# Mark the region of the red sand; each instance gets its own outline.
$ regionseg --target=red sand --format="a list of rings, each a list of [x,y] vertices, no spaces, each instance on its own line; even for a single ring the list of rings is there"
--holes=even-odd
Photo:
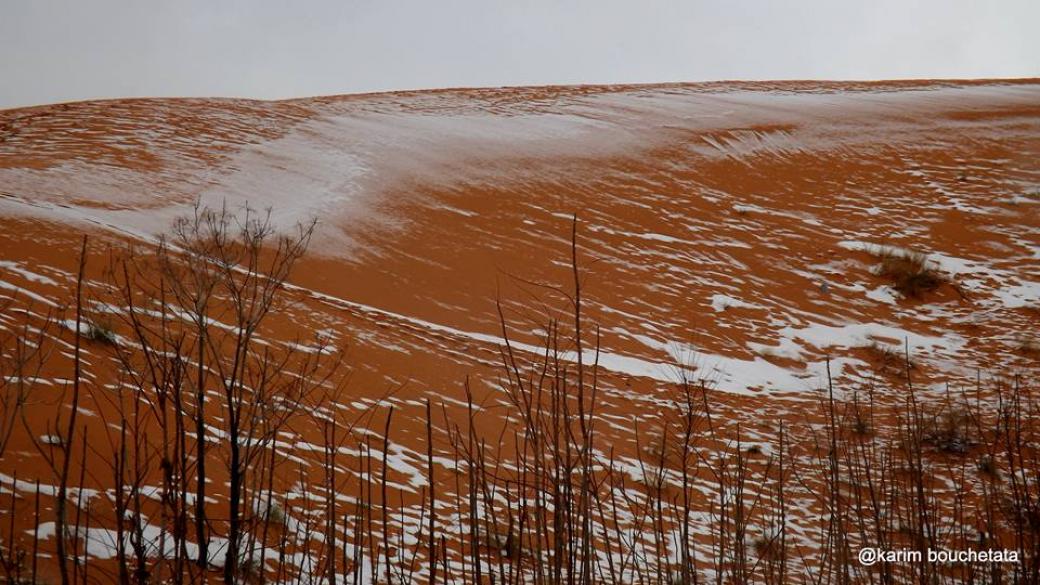
[[[501,299],[516,341],[536,345],[543,318],[539,302],[562,311],[562,300],[534,283],[569,286],[570,218],[576,213],[588,321],[602,328],[603,417],[620,450],[630,450],[633,421],[651,429],[661,416],[657,399],[682,361],[719,387],[713,396],[725,425],[743,424],[749,436],[766,436],[780,418],[799,419],[817,399],[826,357],[843,393],[885,379],[874,343],[911,347],[918,387],[941,393],[947,383],[969,384],[979,370],[1037,374],[1039,353],[1029,351],[1040,326],[1040,82],[737,83],[656,86],[450,90],[260,102],[237,100],[128,100],[66,104],[0,112],[0,296],[12,296],[20,288],[63,305],[69,301],[80,234],[91,235],[90,278],[100,282],[108,247],[152,238],[200,197],[208,204],[270,206],[279,226],[316,216],[320,223],[311,250],[292,275],[291,303],[274,315],[265,337],[310,339],[316,330],[330,333],[354,371],[340,403],[379,397],[396,387],[400,444],[419,450],[423,398],[460,400],[466,375],[490,407],[480,424],[494,430],[507,410],[496,405],[499,325],[495,301]],[[949,283],[919,299],[904,299],[873,271],[880,244],[925,252]],[[0,473],[27,481],[54,479],[20,428],[0,464]],[[43,435],[63,387],[57,380],[34,393],[28,417],[35,434]],[[113,376],[104,348],[88,345],[88,375],[98,387]],[[70,378],[70,360],[55,355],[44,376]],[[8,310],[0,327],[10,330],[26,318]],[[101,418],[85,417],[92,436],[101,436]],[[894,389],[881,400],[900,400]]]

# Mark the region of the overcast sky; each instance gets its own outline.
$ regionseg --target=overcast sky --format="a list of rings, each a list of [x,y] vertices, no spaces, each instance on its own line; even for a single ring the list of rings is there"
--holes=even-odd
[[[136,0],[0,0],[0,108],[94,98],[134,96],[229,96],[277,98],[399,89],[540,84],[693,81],[732,79],[867,79],[937,77],[961,78],[1040,76],[1040,0],[746,0],[600,1],[534,0],[442,0],[438,1],[348,0],[293,1],[253,0],[148,1]]]

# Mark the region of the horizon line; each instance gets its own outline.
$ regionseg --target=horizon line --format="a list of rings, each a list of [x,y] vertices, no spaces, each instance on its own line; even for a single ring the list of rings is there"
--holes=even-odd
[[[858,84],[870,86],[897,85],[905,86],[947,84],[972,86],[992,84],[1027,85],[1040,83],[1040,77],[983,77],[947,78],[909,77],[905,78],[865,79],[784,78],[768,79],[731,79],[688,81],[637,82],[602,83],[597,82],[472,86],[467,85],[403,89],[393,89],[270,98],[237,96],[203,95],[142,95],[98,97],[7,107],[0,107],[0,114],[14,111],[92,103],[112,102],[181,100],[188,101],[242,101],[266,103],[344,99],[396,95],[431,94],[476,91],[532,90],[592,90],[605,91],[647,88],[670,88],[700,86],[787,84],[819,84],[823,85]],[[761,91],[777,88],[762,87]],[[754,86],[740,89],[755,90]],[[789,91],[798,91],[798,87]]]

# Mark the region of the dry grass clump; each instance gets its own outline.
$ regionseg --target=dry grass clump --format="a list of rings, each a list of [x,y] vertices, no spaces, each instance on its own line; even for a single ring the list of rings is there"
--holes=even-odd
[[[287,521],[287,517],[283,508],[277,503],[272,503],[268,509],[265,517],[267,522],[272,525],[279,526],[285,526]]]
[[[984,455],[978,462],[976,466],[980,473],[985,476],[994,479],[999,479],[999,467],[994,457],[989,455]]]
[[[966,411],[948,408],[935,415],[926,418],[923,422],[923,438],[925,443],[933,446],[942,453],[953,455],[966,455],[975,443],[970,434],[971,419]]]
[[[87,324],[86,329],[83,335],[86,339],[106,345],[114,346],[118,344],[117,337],[111,325],[99,322],[92,322]]]
[[[752,545],[756,556],[760,559],[773,560],[778,559],[779,555],[779,548],[776,535],[769,535],[763,534],[754,539]]]
[[[851,426],[852,432],[857,436],[864,437],[868,437],[873,434],[873,428],[868,419],[857,415],[852,419]]]
[[[881,264],[877,274],[891,280],[893,288],[908,298],[919,298],[925,293],[934,291],[947,281],[946,277],[930,265],[927,256],[919,252],[911,251],[895,250],[886,248],[878,252]]]
[[[869,406],[865,406],[860,403],[859,394],[854,394],[851,404],[848,409],[847,415],[845,421],[853,436],[862,438],[871,437],[874,433],[874,427]]]
[[[1018,340],[1016,349],[1018,353],[1027,357],[1040,358],[1040,341],[1035,337],[1024,337]]]
[[[907,356],[899,346],[873,340],[862,347],[869,353],[878,373],[891,377],[898,378],[904,377],[907,367],[912,371],[917,369],[916,363]]]

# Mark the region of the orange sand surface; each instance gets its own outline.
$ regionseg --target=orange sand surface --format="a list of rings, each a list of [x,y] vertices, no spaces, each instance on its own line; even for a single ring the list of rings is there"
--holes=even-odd
[[[463,383],[468,376],[481,410],[481,431],[498,433],[511,408],[502,395],[500,302],[511,340],[528,359],[536,359],[547,314],[567,319],[566,301],[543,284],[571,290],[571,221],[576,215],[585,320],[599,326],[600,433],[619,454],[637,452],[633,428],[654,429],[667,414],[666,394],[683,372],[710,387],[715,419],[751,443],[768,441],[780,420],[817,419],[828,359],[839,397],[878,388],[878,402],[900,404],[904,397],[882,348],[911,353],[916,387],[927,396],[973,385],[977,376],[1018,374],[1035,381],[1040,363],[1040,169],[1040,81],[784,82],[440,90],[264,102],[210,99],[143,99],[87,102],[0,111],[0,300],[9,299],[0,321],[6,334],[53,313],[69,319],[81,235],[89,235],[88,296],[94,304],[106,300],[105,270],[112,251],[151,243],[198,200],[209,206],[269,208],[278,228],[315,218],[319,221],[309,251],[292,272],[284,300],[260,334],[269,343],[308,346],[323,340],[344,353],[345,379],[334,400],[359,417],[371,405],[395,404],[396,481],[411,502],[423,480],[410,467],[423,468],[426,399],[457,415],[465,414]],[[0,462],[0,491],[30,494],[37,479],[50,486],[55,478],[33,445],[62,410],[71,374],[71,329],[55,325],[46,335],[59,343]],[[945,282],[918,298],[906,298],[878,270],[883,250],[918,250]],[[119,379],[111,349],[84,342],[84,377],[97,392]],[[115,411],[89,396],[81,404],[87,437],[101,446]],[[318,463],[320,429],[301,427],[285,439],[284,452]],[[104,449],[88,456],[86,489],[104,490],[111,485]],[[33,528],[31,497],[12,504],[21,531]],[[226,479],[217,470],[210,493],[219,502]],[[306,492],[293,475],[276,490]],[[318,482],[320,464],[304,473]]]

